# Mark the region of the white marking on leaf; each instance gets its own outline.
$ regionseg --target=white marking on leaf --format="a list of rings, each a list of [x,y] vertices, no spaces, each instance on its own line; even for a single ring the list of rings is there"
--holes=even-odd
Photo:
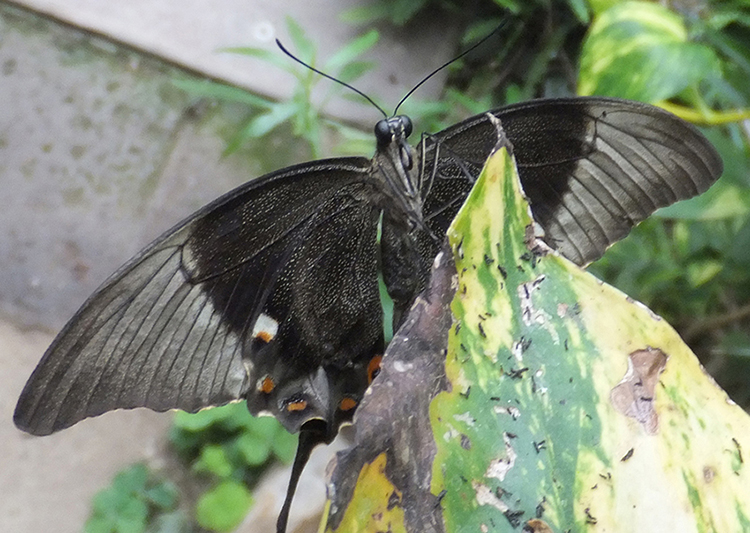
[[[472,481],[472,486],[475,491],[477,503],[480,505],[489,505],[497,509],[503,513],[509,511],[508,505],[495,495],[490,488],[483,484],[476,481]]]
[[[503,438],[505,445],[505,457],[492,460],[485,474],[485,477],[494,478],[503,481],[508,473],[514,466],[517,455],[511,444],[511,440],[507,433],[503,432]]]

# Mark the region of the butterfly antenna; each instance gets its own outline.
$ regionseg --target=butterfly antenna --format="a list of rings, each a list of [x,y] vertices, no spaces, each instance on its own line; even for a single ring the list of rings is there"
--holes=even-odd
[[[434,70],[424,78],[416,85],[403,97],[394,110],[393,115],[395,116],[400,106],[420,87],[436,74],[451,64],[459,60],[480,46],[505,26],[505,20],[492,31],[475,44],[457,56]]]
[[[293,54],[283,46],[279,39],[276,39],[277,46],[289,57],[298,63],[318,74],[353,91],[364,98],[380,111],[385,116],[383,117],[388,118],[388,114],[372,99],[367,95],[355,87],[334,77],[323,72],[308,64]]]

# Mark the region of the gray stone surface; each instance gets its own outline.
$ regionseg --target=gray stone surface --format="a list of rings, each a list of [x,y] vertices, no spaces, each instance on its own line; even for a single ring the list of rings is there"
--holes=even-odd
[[[341,22],[341,14],[351,8],[372,4],[372,0],[339,0],[303,2],[296,0],[215,0],[209,3],[201,0],[43,0],[15,0],[22,4],[80,27],[89,29],[197,71],[279,99],[287,98],[291,93],[294,81],[291,77],[259,60],[221,52],[226,47],[247,46],[276,50],[274,40],[278,38],[289,45],[286,17],[292,17],[316,45],[319,59],[323,60],[366,29]],[[399,31],[383,28],[383,36],[368,58],[378,62],[379,67],[356,84],[359,88],[393,105],[426,74],[444,62],[453,53],[457,33],[450,20],[432,18]],[[338,97],[327,110],[334,115],[356,120],[364,118],[368,123],[378,116],[370,106]],[[436,97],[441,86],[442,77],[422,89],[422,95]]]
[[[272,68],[214,52],[227,45],[258,45],[270,35],[282,32],[284,18],[291,10],[326,56],[356,31],[336,21],[335,13],[343,3],[235,1],[204,3],[165,0],[57,1],[33,0],[25,3],[79,26],[96,30],[99,37],[0,2],[0,308],[0,508],[0,533],[79,532],[89,512],[91,496],[110,482],[114,473],[138,459],[161,465],[170,415],[140,410],[107,414],[46,438],[25,436],[12,425],[11,416],[20,390],[55,333],[104,279],[151,239],[205,203],[254,176],[307,159],[305,147],[290,141],[288,128],[229,157],[221,158],[226,140],[245,117],[245,109],[198,100],[175,89],[171,80],[190,76],[173,65],[110,41],[106,35],[197,70],[282,97],[289,92],[291,81]],[[410,85],[443,60],[452,44],[445,31],[433,31],[428,24],[406,36],[386,36],[374,59],[387,57],[382,70],[361,87],[394,103]],[[311,525],[320,511],[322,488],[320,477],[328,456],[322,451],[307,478],[317,485],[302,487],[296,523]],[[277,512],[286,483],[286,474],[276,474],[275,490],[266,495],[242,531],[265,531]],[[406,44],[423,39],[425,32],[433,36],[416,52]],[[378,115],[368,108],[370,115],[350,114],[368,121]],[[334,13],[322,9],[332,4]]]
[[[171,417],[144,410],[112,413],[104,417],[87,420],[59,434],[43,438],[26,435],[13,426],[11,419],[16,400],[29,373],[53,337],[48,334],[22,330],[0,321],[0,364],[2,379],[0,390],[0,503],[0,531],[10,533],[79,533],[89,513],[92,495],[110,483],[114,474],[126,465],[138,461],[158,462],[165,445],[165,436]]]

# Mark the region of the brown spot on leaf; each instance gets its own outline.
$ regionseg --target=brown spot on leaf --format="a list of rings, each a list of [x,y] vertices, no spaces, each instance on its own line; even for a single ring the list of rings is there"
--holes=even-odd
[[[523,529],[523,533],[554,533],[552,529],[544,520],[538,519],[532,519],[527,521]]]
[[[714,468],[710,466],[705,466],[703,469],[703,477],[705,482],[707,483],[711,483],[714,479],[716,475],[716,472]]]
[[[648,434],[656,434],[658,430],[658,415],[654,407],[654,400],[659,376],[666,366],[668,356],[658,348],[646,347],[645,349],[634,351],[629,356],[627,372],[621,382],[612,389],[610,396],[610,400],[614,408],[619,412],[638,421]]]

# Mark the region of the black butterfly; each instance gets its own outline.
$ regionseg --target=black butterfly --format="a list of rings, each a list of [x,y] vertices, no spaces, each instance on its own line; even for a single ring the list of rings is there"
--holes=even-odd
[[[377,148],[374,158],[343,158],[315,161],[283,169],[246,183],[198,211],[156,240],[106,281],[57,336],[23,390],[13,417],[18,428],[43,436],[112,409],[146,407],[159,411],[177,408],[190,411],[245,398],[252,414],[271,413],[291,432],[303,431],[294,472],[300,471],[313,444],[331,441],[341,424],[350,420],[384,353],[383,318],[378,288],[379,268],[395,305],[395,326],[424,284],[442,236],[471,188],[496,141],[496,129],[486,114],[470,118],[434,135],[424,135],[415,149],[406,143],[413,126],[405,115],[379,121],[375,128]],[[663,110],[645,104],[606,98],[574,98],[533,101],[494,110],[514,148],[523,185],[547,243],[581,266],[593,260],[657,208],[705,191],[721,174],[722,164],[717,152],[695,128]]]

